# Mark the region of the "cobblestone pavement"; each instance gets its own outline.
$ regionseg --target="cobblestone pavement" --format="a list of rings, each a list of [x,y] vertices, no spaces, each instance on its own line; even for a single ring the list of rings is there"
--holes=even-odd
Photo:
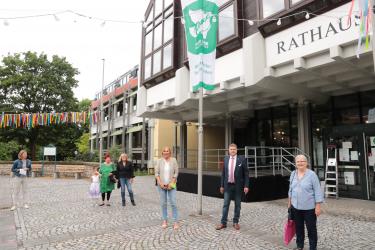
[[[204,197],[204,216],[196,216],[196,195],[182,192],[177,192],[177,199],[181,226],[179,230],[173,230],[171,224],[165,231],[161,227],[160,210],[158,193],[154,185],[154,177],[147,176],[136,178],[133,188],[135,195],[137,206],[133,207],[128,200],[126,207],[121,206],[120,201],[119,190],[115,190],[111,199],[111,206],[97,207],[87,194],[89,184],[87,180],[35,178],[29,180],[31,207],[27,209],[19,208],[13,213],[0,209],[0,215],[7,213],[14,218],[16,229],[18,249],[195,249],[292,249],[294,243],[287,247],[283,246],[282,231],[286,213],[286,208],[274,202],[250,203],[242,203],[241,231],[237,231],[230,227],[220,231],[215,231],[215,225],[219,222],[221,213],[222,199]],[[319,244],[318,249],[375,249],[375,221],[359,220],[353,217],[342,217],[323,214],[318,221]],[[9,177],[0,177],[1,183],[9,182]],[[233,204],[231,204],[229,219],[233,214]],[[1,185],[2,192],[6,192],[3,188],[9,186]]]

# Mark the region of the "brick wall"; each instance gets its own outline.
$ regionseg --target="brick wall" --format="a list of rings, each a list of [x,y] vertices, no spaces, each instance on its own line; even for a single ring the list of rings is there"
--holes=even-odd
[[[97,163],[76,163],[60,162],[56,162],[56,165],[71,165],[69,166],[75,165],[78,167],[82,167],[82,166],[86,167],[84,173],[80,176],[83,178],[88,178],[92,176],[93,170],[94,168],[99,166],[99,164]],[[11,175],[11,169],[13,162],[0,162],[0,175]],[[43,172],[44,170],[44,176],[48,176],[53,177],[53,176],[55,165],[50,163],[44,163],[44,167]],[[74,174],[66,173],[62,173],[61,172],[60,177],[70,177],[74,178]],[[42,166],[42,162],[34,162],[33,161],[32,166]]]

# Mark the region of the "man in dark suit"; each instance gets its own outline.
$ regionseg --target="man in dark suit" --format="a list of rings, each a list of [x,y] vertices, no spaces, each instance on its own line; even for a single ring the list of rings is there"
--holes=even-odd
[[[247,163],[245,156],[237,156],[237,145],[233,143],[229,145],[229,156],[225,156],[224,162],[224,166],[221,177],[221,183],[220,192],[224,194],[224,202],[221,223],[216,227],[217,231],[227,227],[227,220],[230,203],[231,199],[234,199],[235,203],[234,215],[233,222],[233,227],[237,230],[241,229],[238,223],[239,221],[241,206],[241,202],[242,192],[247,194],[249,190],[249,177]]]

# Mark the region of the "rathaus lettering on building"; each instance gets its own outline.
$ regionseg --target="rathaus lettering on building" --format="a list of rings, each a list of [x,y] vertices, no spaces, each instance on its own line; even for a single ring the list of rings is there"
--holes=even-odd
[[[347,31],[352,28],[360,25],[359,21],[359,17],[355,16],[354,26],[352,23],[352,19],[348,19],[347,17],[342,17],[336,20],[327,21],[327,23],[316,27],[298,34],[289,39],[277,42],[277,48],[278,54],[281,54],[313,43],[320,40],[328,38],[334,36],[339,33]]]

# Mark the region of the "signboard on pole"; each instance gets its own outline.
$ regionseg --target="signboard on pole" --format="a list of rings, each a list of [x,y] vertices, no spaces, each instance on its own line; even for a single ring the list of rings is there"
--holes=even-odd
[[[44,156],[56,156],[56,147],[44,147]]]
[[[193,91],[197,91],[199,88],[203,88],[207,90],[213,90],[215,87],[215,70],[216,48],[218,21],[218,11],[219,9],[215,0],[182,0],[183,22],[185,25],[185,30],[190,70],[190,83]]]
[[[375,108],[371,109],[369,109],[368,114],[368,123],[375,123]]]

